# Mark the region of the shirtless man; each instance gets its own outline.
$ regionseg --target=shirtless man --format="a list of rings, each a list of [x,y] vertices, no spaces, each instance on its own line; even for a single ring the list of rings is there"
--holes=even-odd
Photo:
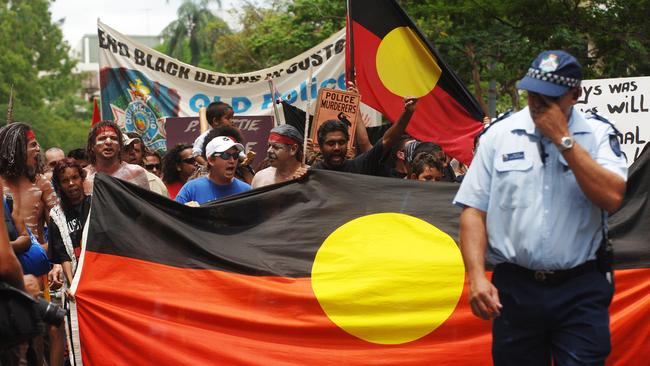
[[[58,199],[50,182],[42,175],[40,157],[40,146],[32,129],[24,123],[12,123],[0,129],[0,174],[4,188],[3,193],[12,203],[13,209],[18,212],[21,218],[47,251],[47,246],[43,232],[44,224],[48,218],[49,210],[58,204]]]
[[[0,174],[2,182],[4,195],[12,201],[13,215],[23,220],[47,252],[47,246],[43,231],[45,220],[49,220],[49,211],[59,203],[58,198],[50,182],[42,173],[42,165],[40,151],[40,146],[32,129],[24,123],[12,123],[0,129]],[[63,327],[52,327],[47,328],[50,339],[50,344],[55,345],[50,348],[49,362],[54,365],[62,364],[64,355],[63,342],[64,336]],[[61,265],[55,265],[48,276],[54,288],[61,286]],[[40,336],[35,339],[35,350],[39,356],[43,354],[42,341]],[[40,283],[38,287],[43,288],[45,283]]]
[[[129,164],[121,160],[121,155],[123,148],[123,138],[119,128],[114,122],[107,121],[103,121],[96,124],[89,133],[87,147],[90,164],[83,169],[87,172],[84,184],[84,190],[87,195],[92,195],[94,179],[97,172],[101,172],[116,178],[122,179],[146,189],[150,189],[145,169],[137,165]]]
[[[267,151],[267,159],[269,160],[270,166],[258,172],[254,177],[252,183],[252,187],[255,188],[282,182],[298,178],[304,176],[307,168],[302,166],[303,142],[303,138],[298,130],[294,127],[287,124],[273,128],[270,132],[268,140],[269,147]]]

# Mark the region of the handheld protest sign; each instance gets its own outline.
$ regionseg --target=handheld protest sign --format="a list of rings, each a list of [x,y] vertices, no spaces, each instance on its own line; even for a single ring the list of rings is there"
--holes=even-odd
[[[349,130],[350,139],[348,143],[348,148],[353,148],[355,139],[357,118],[360,112],[359,106],[360,100],[360,95],[354,92],[337,90],[326,88],[320,88],[318,95],[317,105],[313,125],[311,132],[311,138],[317,142],[317,132],[321,124],[326,121],[332,119],[336,119],[349,122]]]

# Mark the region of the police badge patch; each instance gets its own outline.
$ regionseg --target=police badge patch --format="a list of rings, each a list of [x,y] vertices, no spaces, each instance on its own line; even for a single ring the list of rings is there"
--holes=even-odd
[[[552,72],[556,71],[559,65],[558,59],[557,55],[553,54],[549,54],[548,56],[543,59],[540,63],[539,68],[540,69],[544,72]]]
[[[609,140],[610,146],[612,150],[617,157],[620,157],[622,153],[619,141],[616,135],[609,135]]]

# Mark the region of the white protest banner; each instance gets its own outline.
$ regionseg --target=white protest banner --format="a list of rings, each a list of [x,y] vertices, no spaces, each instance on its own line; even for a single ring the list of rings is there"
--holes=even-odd
[[[583,95],[575,106],[582,111],[591,110],[604,117],[614,124],[622,134],[621,149],[627,156],[629,166],[636,160],[650,137],[650,77],[635,77],[633,78],[622,78],[587,80],[582,81]]]
[[[284,100],[302,109],[306,108],[309,92],[314,100],[320,87],[345,89],[345,30],[341,30],[310,50],[278,65],[259,71],[241,74],[223,74],[188,65],[132,40],[98,21],[99,52],[102,119],[115,121],[125,130],[139,132],[148,147],[158,150],[165,150],[165,137],[164,122],[166,117],[192,117],[198,115],[199,109],[214,101],[222,101],[231,105],[236,115],[273,115],[272,103],[274,99],[269,90],[266,79],[272,77],[275,85]],[[308,71],[311,67],[313,75],[311,91],[307,90]],[[381,116],[373,115],[370,120],[378,121]]]

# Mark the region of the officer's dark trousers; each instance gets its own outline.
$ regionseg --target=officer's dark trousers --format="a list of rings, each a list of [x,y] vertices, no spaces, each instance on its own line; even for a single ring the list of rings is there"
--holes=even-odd
[[[613,294],[613,289],[602,273],[595,271],[584,273],[558,284],[548,284],[540,283],[530,276],[497,267],[492,280],[498,291],[503,308],[500,316],[493,321],[493,358],[495,366],[514,365],[519,366],[550,365],[552,359],[554,365],[560,366],[575,365],[603,365],[611,349],[610,340],[608,308]]]

